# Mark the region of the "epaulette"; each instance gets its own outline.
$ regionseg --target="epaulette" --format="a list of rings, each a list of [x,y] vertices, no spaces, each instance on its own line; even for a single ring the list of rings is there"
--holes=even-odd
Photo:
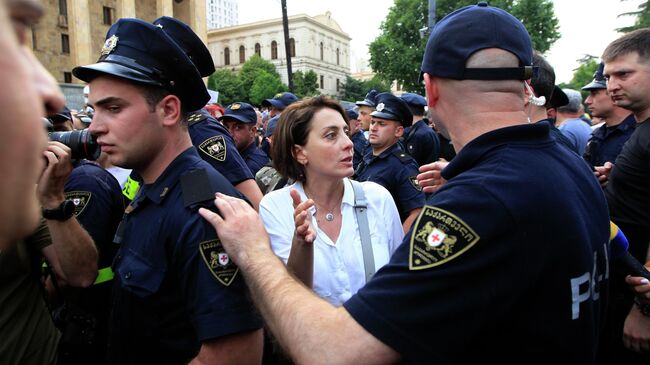
[[[181,188],[184,207],[200,206],[211,206],[216,194],[212,190],[212,185],[205,169],[196,169],[198,170],[193,170],[181,176]]]
[[[190,125],[190,126],[194,124],[204,120],[207,119],[207,115],[204,114],[198,111],[193,113],[192,113],[187,116],[188,125]]]
[[[405,164],[411,161],[412,159],[412,157],[407,153],[400,149],[396,149],[393,153],[401,162]]]

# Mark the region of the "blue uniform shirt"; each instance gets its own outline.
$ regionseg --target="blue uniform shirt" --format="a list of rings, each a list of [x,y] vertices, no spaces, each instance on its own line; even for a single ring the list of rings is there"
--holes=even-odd
[[[591,138],[589,140],[583,156],[587,162],[593,166],[601,166],[608,161],[614,163],[624,144],[630,137],[634,131],[636,126],[636,120],[633,114],[631,114],[619,124],[611,128],[604,124],[592,132]]]
[[[350,137],[350,138],[353,143],[353,168],[356,170],[358,166],[362,161],[365,154],[369,147],[368,141],[364,134],[363,130],[360,129],[359,131]]]
[[[595,363],[597,346],[604,310],[607,304],[609,221],[604,195],[591,171],[576,154],[557,144],[549,135],[548,127],[543,125],[522,125],[495,130],[470,141],[441,173],[449,181],[432,196],[389,263],[378,271],[369,283],[343,305],[353,318],[370,333],[402,355],[405,363],[468,364],[497,360],[501,363],[550,363],[560,358],[569,363]]]
[[[404,133],[404,141],[405,151],[414,158],[418,165],[420,166],[437,161],[440,155],[440,141],[437,135],[429,125],[427,119],[422,119],[415,123],[410,127],[405,128]]]
[[[266,153],[263,152],[255,143],[251,143],[247,148],[240,152],[241,156],[249,168],[253,175],[256,175],[259,170],[267,164],[268,164],[270,160]]]
[[[359,166],[356,173],[356,180],[361,182],[366,181],[373,181],[383,186],[389,191],[393,198],[399,211],[401,220],[404,221],[413,209],[421,208],[425,202],[425,197],[421,187],[417,183],[418,167],[414,159],[404,152],[397,143],[391,147],[384,151],[379,156],[374,156],[371,147],[367,152],[362,162]]]
[[[226,179],[200,158],[193,146],[177,157],[153,184],[143,185],[127,211],[115,238],[120,247],[114,263],[115,280],[109,351],[112,363],[186,363],[198,353],[202,341],[261,328],[261,323],[247,297],[243,278],[224,250],[213,227],[198,214],[198,208],[211,206],[215,191],[234,196],[241,196]],[[194,203],[193,195],[202,190],[213,198]],[[187,179],[197,174],[205,177],[199,181]]]
[[[232,137],[225,127],[204,110],[200,110],[195,112],[188,117],[189,129],[189,133],[193,144],[199,152],[200,156],[230,181],[232,185],[236,185],[247,179],[253,179],[254,176],[239,153]]]

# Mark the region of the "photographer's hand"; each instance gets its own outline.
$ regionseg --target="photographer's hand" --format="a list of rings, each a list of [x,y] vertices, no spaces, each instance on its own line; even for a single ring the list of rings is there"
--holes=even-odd
[[[69,147],[59,142],[49,141],[46,149],[43,153],[47,163],[46,167],[43,171],[38,181],[37,192],[39,201],[43,208],[52,209],[57,207],[65,200],[64,187],[71,173],[73,168],[71,160],[71,151]]]

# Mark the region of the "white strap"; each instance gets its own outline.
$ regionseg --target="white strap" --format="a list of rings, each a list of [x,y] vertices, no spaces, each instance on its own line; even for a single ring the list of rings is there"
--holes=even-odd
[[[354,192],[354,206],[358,224],[362,249],[366,281],[366,282],[370,281],[375,272],[374,258],[367,215],[367,203],[362,185],[358,182],[353,180],[349,180],[352,184]]]

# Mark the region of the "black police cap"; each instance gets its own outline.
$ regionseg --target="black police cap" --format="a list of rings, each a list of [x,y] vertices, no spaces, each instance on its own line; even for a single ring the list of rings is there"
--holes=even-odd
[[[202,77],[207,77],[211,75],[215,72],[215,68],[213,60],[207,47],[194,31],[186,24],[177,19],[168,16],[164,16],[154,20],[153,24],[157,26],[162,27],[163,31],[175,41],[192,61]]]
[[[592,82],[582,88],[582,90],[588,90],[605,89],[607,88],[607,84],[603,72],[604,74],[604,64],[605,63],[601,62],[598,67],[595,73],[594,73]]]
[[[375,98],[378,94],[378,91],[377,91],[373,89],[368,92],[365,97],[363,101],[357,101],[355,104],[358,106],[364,106],[373,107],[373,109],[376,105]]]
[[[549,107],[556,108],[561,107],[567,105],[569,102],[569,98],[559,86],[555,85],[552,93],[550,102],[548,104]]]
[[[375,99],[376,103],[375,111],[371,113],[371,116],[383,119],[398,121],[405,127],[411,126],[413,121],[413,116],[406,102],[400,98],[386,92],[377,95]]]
[[[253,106],[247,103],[243,102],[235,102],[226,107],[223,115],[218,118],[221,121],[225,121],[229,119],[233,119],[240,122],[248,124],[253,124],[257,123],[257,114]]]
[[[97,63],[74,68],[72,72],[79,79],[88,82],[101,75],[109,75],[143,84],[162,87],[180,99],[184,109],[190,111],[202,108],[210,98],[202,79],[196,67],[183,51],[161,28],[139,19],[127,18],[122,18],[112,25],[108,32]]]

